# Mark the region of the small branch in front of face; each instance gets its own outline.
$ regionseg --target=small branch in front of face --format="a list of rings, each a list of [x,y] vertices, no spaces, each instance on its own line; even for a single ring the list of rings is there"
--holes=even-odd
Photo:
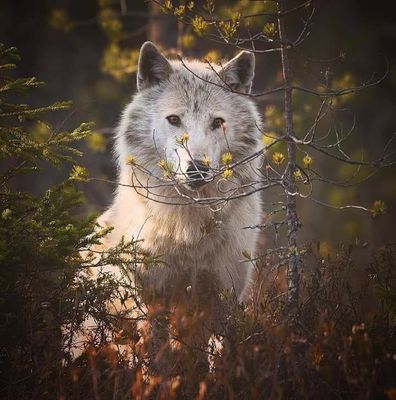
[[[149,186],[147,179],[147,185],[143,185],[137,173],[133,171],[131,185],[122,185],[132,187],[140,195],[148,199],[161,203],[173,205],[184,205],[191,204],[199,206],[214,205],[224,204],[232,200],[250,195],[257,192],[280,184],[279,180],[270,179],[266,185],[261,181],[251,181],[242,185],[240,184],[224,192],[224,196],[217,196],[201,198],[189,194],[180,190],[181,186],[179,182],[175,179],[175,175],[163,184],[154,185],[157,187],[166,186],[171,187],[176,191],[175,195],[152,192],[153,185]],[[262,150],[243,159],[238,162],[228,165],[216,171],[212,169],[215,173],[212,178],[218,177],[226,169],[234,168],[242,164],[248,163],[263,154]],[[141,168],[140,171],[147,173],[152,177],[161,182],[163,179],[156,176],[145,168]],[[179,203],[180,198],[184,198],[187,202]],[[195,180],[195,179],[184,181],[184,184]],[[140,168],[135,162],[134,167],[138,169]],[[145,189],[144,193],[138,189]],[[251,189],[246,191],[245,189]]]

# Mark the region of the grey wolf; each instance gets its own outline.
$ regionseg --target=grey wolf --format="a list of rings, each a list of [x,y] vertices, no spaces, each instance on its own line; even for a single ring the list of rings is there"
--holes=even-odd
[[[110,206],[97,221],[102,227],[114,227],[102,244],[105,249],[115,245],[122,239],[142,238],[139,246],[142,253],[160,256],[163,262],[146,268],[138,268],[136,274],[142,288],[143,296],[160,299],[165,308],[183,309],[185,303],[192,300],[198,304],[200,323],[191,323],[196,329],[185,336],[185,341],[207,340],[210,328],[224,313],[216,300],[218,294],[225,291],[231,293],[240,301],[244,300],[250,284],[253,266],[246,259],[246,253],[253,257],[256,252],[257,231],[247,228],[260,222],[261,209],[260,194],[254,190],[258,175],[259,159],[248,157],[259,151],[261,122],[256,106],[249,96],[254,75],[255,61],[253,54],[245,51],[221,66],[193,60],[167,60],[151,42],[145,42],[141,48],[137,76],[137,92],[123,112],[115,138],[115,152],[118,169],[118,186]],[[122,274],[117,266],[107,266],[105,270],[116,275]]]

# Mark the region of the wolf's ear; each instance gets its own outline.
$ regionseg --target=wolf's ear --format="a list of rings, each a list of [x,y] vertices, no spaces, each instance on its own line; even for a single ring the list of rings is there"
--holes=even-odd
[[[166,80],[172,71],[172,67],[166,58],[163,56],[152,42],[147,41],[141,46],[138,64],[137,83],[137,87],[139,91],[143,90],[159,83],[164,80]]]
[[[244,93],[250,93],[251,90],[255,67],[255,57],[253,53],[246,51],[242,51],[235,57],[226,63],[220,73],[220,75],[225,81],[234,91]]]

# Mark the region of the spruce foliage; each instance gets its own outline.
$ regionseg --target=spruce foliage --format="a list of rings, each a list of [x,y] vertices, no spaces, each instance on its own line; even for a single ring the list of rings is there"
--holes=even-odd
[[[78,249],[89,241],[97,240],[98,234],[86,239],[94,227],[93,218],[78,218],[74,216],[76,207],[82,203],[83,197],[74,184],[80,177],[74,174],[56,186],[51,187],[41,196],[14,189],[14,181],[23,174],[38,174],[44,168],[73,163],[82,154],[72,146],[90,133],[90,124],[83,124],[71,131],[56,131],[44,119],[46,114],[63,110],[70,105],[65,101],[41,107],[34,107],[21,102],[21,95],[26,96],[44,84],[35,78],[14,78],[11,73],[19,59],[17,50],[0,44],[0,155],[1,159],[0,180],[0,315],[0,363],[1,397],[12,394],[11,398],[52,398],[59,387],[61,364],[65,356],[62,349],[62,326],[75,317],[73,302],[77,290],[72,284],[75,274],[82,262]]]

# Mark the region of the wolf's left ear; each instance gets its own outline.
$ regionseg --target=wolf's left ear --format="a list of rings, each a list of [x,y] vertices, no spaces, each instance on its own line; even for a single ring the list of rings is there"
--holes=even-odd
[[[220,75],[225,81],[234,91],[244,93],[250,93],[251,90],[255,67],[255,57],[253,53],[246,51],[242,51],[235,57],[226,63],[220,73]]]
[[[155,85],[168,78],[172,71],[172,68],[168,60],[163,56],[152,42],[147,41],[141,46],[138,64],[137,85],[138,90],[141,91]]]

